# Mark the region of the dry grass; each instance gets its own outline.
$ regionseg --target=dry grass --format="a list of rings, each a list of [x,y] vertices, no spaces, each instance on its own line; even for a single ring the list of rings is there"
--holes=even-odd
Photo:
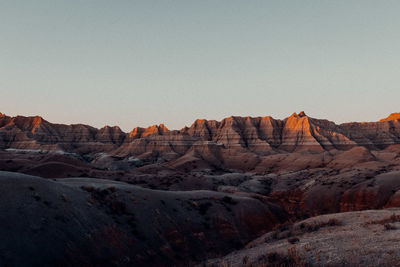
[[[315,232],[325,227],[340,226],[342,225],[342,222],[335,218],[331,218],[326,221],[317,221],[310,223],[306,223],[304,222],[296,225],[290,224],[284,224],[277,226],[270,236],[265,239],[265,242],[269,242],[271,240],[278,240],[288,238],[289,243],[291,243],[290,238],[308,233]]]
[[[224,258],[227,262],[243,264],[238,266],[326,266],[397,266],[400,258],[400,252],[396,250],[397,232],[400,228],[400,211],[386,210],[368,211],[345,213],[336,215],[320,216],[293,224],[287,224],[276,227],[275,231],[267,233],[247,246],[245,250],[238,255],[232,254]],[[362,227],[366,223],[370,224],[370,227]]]
[[[257,261],[248,266],[261,266],[284,267],[293,267],[310,266],[306,262],[300,255],[300,254],[294,245],[293,247],[288,248],[287,253],[271,252],[262,255],[258,257]]]
[[[393,214],[388,217],[383,218],[383,219],[372,221],[366,222],[365,225],[366,226],[373,224],[379,224],[383,225],[393,223],[400,222],[400,215]]]
[[[385,230],[393,230],[397,229],[396,226],[393,225],[389,223],[385,223],[384,226]]]

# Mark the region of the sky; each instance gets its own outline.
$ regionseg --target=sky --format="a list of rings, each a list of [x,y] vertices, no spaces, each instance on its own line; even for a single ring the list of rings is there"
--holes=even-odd
[[[220,119],[231,116],[271,116],[282,119],[303,110],[311,117],[328,119],[338,123],[352,121],[374,121],[400,111],[400,18],[400,1],[340,0],[334,1],[316,0],[312,1],[222,0],[145,0],[141,1],[127,0],[0,0],[0,112],[10,115],[39,115],[52,122],[63,123],[84,123],[97,127],[118,125],[127,132],[137,126],[146,127],[150,125],[164,123],[169,129],[179,129],[199,118]]]

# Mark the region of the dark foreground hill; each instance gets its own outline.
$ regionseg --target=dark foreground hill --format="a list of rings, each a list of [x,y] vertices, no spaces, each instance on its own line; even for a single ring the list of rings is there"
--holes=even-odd
[[[211,257],[220,256],[242,247],[250,241],[287,219],[286,211],[268,202],[248,196],[235,196],[211,191],[173,192],[153,190],[113,181],[83,178],[73,178],[58,180],[50,180],[16,173],[0,172],[0,237],[0,266],[155,266],[188,265]]]

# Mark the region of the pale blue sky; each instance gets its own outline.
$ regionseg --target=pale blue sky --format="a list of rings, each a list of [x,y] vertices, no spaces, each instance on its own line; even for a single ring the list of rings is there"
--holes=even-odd
[[[55,0],[0,0],[0,112],[12,115],[41,115],[52,122],[69,123],[85,123],[100,127],[106,124],[121,126],[126,132],[134,127],[163,123],[169,128],[177,129],[190,124],[197,118],[220,119],[231,115],[252,116],[270,115],[282,119],[294,112],[304,110],[312,117],[331,119],[336,122],[353,121],[373,121],[400,110],[400,1],[339,0],[335,1],[293,1],[183,0],[179,1]]]

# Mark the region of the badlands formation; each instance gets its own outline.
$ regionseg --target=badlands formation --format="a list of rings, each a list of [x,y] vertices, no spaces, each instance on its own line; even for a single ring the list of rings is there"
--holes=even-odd
[[[266,117],[230,117],[221,121],[197,120],[189,127],[178,130],[168,130],[163,124],[144,128],[137,127],[127,134],[118,127],[106,127],[99,129],[83,124],[66,125],[51,123],[40,117],[10,117],[0,113],[0,201],[1,223],[0,266],[69,266],[73,265],[98,266],[268,266],[361,265],[392,266],[400,261],[396,236],[400,215],[397,209],[400,205],[400,113],[394,113],[378,122],[356,122],[339,124],[326,120],[312,118],[301,112],[282,120]],[[381,246],[368,242],[369,238]]]

